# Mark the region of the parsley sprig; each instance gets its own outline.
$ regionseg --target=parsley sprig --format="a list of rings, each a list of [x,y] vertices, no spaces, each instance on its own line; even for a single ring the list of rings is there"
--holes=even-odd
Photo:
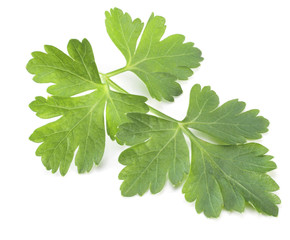
[[[147,97],[132,95],[112,81],[111,77],[126,71],[131,71],[144,82],[152,98],[171,101],[183,92],[177,80],[187,80],[193,73],[193,69],[199,66],[202,60],[201,51],[195,47],[193,43],[185,42],[184,35],[176,34],[161,39],[165,31],[165,19],[159,16],[151,15],[145,27],[140,19],[132,19],[128,13],[124,13],[119,9],[115,8],[106,13],[106,26],[109,36],[126,59],[126,66],[108,73],[99,73],[90,43],[85,39],[81,42],[75,39],[68,41],[68,55],[53,46],[45,46],[45,52],[34,52],[26,70],[35,75],[33,80],[39,83],[54,83],[46,90],[52,95],[47,98],[38,97],[30,104],[30,108],[41,118],[47,119],[55,117],[59,118],[35,130],[29,139],[40,144],[36,152],[47,169],[65,175],[74,159],[79,173],[89,172],[93,166],[99,164],[104,153],[106,131],[112,140],[131,146],[120,154],[119,162],[125,166],[118,177],[122,180],[121,191],[124,196],[142,195],[149,189],[154,194],[162,190],[167,179],[174,185],[179,186],[183,184],[182,190],[187,201],[195,203],[197,213],[203,212],[208,217],[218,217],[223,209],[243,212],[247,202],[258,211],[273,216],[277,216],[279,199],[274,193],[279,187],[267,173],[276,168],[271,156],[267,155],[268,149],[257,143],[247,143],[247,141],[259,139],[268,129],[269,122],[255,110],[244,111],[245,103],[235,99],[220,105],[218,95],[208,86],[203,88],[197,83],[191,89],[188,110],[184,119],[179,121],[146,104]],[[202,139],[194,134],[191,129],[198,130],[210,138]],[[74,96],[89,90],[93,92],[80,96]],[[190,141],[190,150],[185,138]]]

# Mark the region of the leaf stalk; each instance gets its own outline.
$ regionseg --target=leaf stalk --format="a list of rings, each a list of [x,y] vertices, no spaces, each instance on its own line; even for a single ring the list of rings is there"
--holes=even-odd
[[[108,74],[101,74],[101,76],[107,84],[111,86],[114,89],[122,93],[129,94],[129,92],[128,92],[113,81],[110,78]],[[164,113],[163,113],[155,108],[147,104],[147,105],[149,108],[150,112],[165,119],[169,121],[179,122],[179,121],[169,116]]]
[[[123,67],[118,69],[105,74],[107,77],[112,77],[119,74],[127,71],[127,69],[128,71],[127,66]]]

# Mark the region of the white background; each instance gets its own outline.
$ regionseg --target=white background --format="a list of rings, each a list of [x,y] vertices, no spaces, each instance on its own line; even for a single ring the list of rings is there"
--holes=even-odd
[[[53,1],[10,0],[0,2],[0,40],[1,92],[0,96],[1,112],[0,138],[1,144],[0,171],[0,239],[6,240],[15,239],[45,240],[50,239],[238,239],[289,239],[290,195],[289,123],[290,37],[289,33],[290,15],[289,1],[274,0],[270,1],[247,0],[237,1],[232,0],[170,1],[150,0],[138,1],[84,1]],[[190,80],[182,83],[184,94],[176,99],[175,103],[160,103],[149,99],[150,104],[179,119],[183,119],[188,103],[188,94],[192,84],[210,85],[218,94],[222,102],[235,98],[245,101],[248,109],[257,108],[261,110],[261,114],[271,120],[270,130],[260,142],[270,149],[270,154],[275,156],[278,169],[270,173],[281,187],[278,193],[282,201],[278,218],[265,216],[247,208],[244,214],[223,211],[219,219],[208,219],[202,214],[197,214],[192,203],[186,202],[180,188],[175,189],[169,184],[157,195],[146,194],[142,197],[123,198],[118,190],[121,182],[118,178],[118,174],[122,167],[117,161],[119,153],[126,148],[107,139],[106,151],[100,166],[88,174],[79,175],[73,163],[66,177],[46,171],[39,158],[35,156],[37,144],[30,142],[28,138],[35,128],[47,122],[36,117],[27,105],[38,95],[47,96],[45,90],[47,86],[35,83],[25,68],[32,51],[43,50],[43,44],[51,44],[65,51],[68,40],[72,38],[88,38],[94,49],[96,61],[101,72],[107,72],[123,66],[125,61],[106,33],[104,22],[104,11],[116,6],[128,12],[135,18],[139,17],[145,22],[152,11],[167,18],[167,35],[180,32],[186,36],[186,41],[192,41],[202,50],[205,60]],[[114,78],[120,85],[135,94],[149,95],[144,86],[133,74],[126,73]]]

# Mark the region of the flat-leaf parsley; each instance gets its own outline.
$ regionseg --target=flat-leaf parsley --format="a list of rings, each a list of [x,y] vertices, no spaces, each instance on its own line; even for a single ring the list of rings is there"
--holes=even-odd
[[[182,190],[187,201],[191,202],[195,201],[196,212],[203,212],[208,217],[218,217],[223,209],[243,212],[246,203],[250,204],[259,212],[277,217],[280,200],[274,193],[279,187],[267,173],[277,167],[271,156],[267,155],[268,149],[257,143],[247,143],[247,141],[261,138],[263,133],[268,131],[269,121],[258,115],[258,110],[244,111],[245,103],[234,99],[219,106],[219,97],[208,87],[201,87],[198,83],[192,87],[187,115],[181,122],[146,104],[147,97],[130,94],[111,80],[111,77],[126,71],[134,72],[145,84],[151,96],[159,100],[174,101],[174,97],[182,93],[181,85],[175,80],[185,80],[193,74],[193,69],[199,66],[202,60],[201,51],[189,42],[185,43],[184,35],[176,34],[161,39],[165,31],[165,19],[159,16],[151,15],[145,27],[139,18],[132,20],[129,14],[115,8],[105,13],[107,33],[126,59],[126,66],[105,74],[99,73],[90,43],[85,39],[81,42],[74,39],[70,40],[67,48],[68,54],[52,46],[45,46],[45,52],[32,52],[33,58],[27,63],[27,70],[34,75],[34,81],[40,83],[53,83],[46,90],[51,95],[47,98],[38,96],[29,106],[41,118],[47,119],[55,117],[59,118],[35,130],[29,139],[40,144],[35,153],[40,157],[45,167],[54,173],[59,170],[62,176],[67,173],[74,159],[79,173],[89,172],[94,164],[99,165],[104,152],[106,131],[111,139],[130,146],[119,155],[119,162],[125,166],[118,177],[122,180],[121,191],[123,196],[143,195],[149,188],[152,193],[157,193],[162,190],[167,179],[175,186],[183,185]],[[190,129],[198,130],[206,136],[202,139]],[[190,141],[191,148],[187,145],[186,138]],[[156,116],[148,115],[148,110]]]

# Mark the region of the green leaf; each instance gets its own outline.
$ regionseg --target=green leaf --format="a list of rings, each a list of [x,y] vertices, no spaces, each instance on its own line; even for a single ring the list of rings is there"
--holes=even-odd
[[[42,157],[42,161],[45,167],[55,173],[59,168],[62,175],[66,174],[73,159],[74,153],[78,146],[78,150],[75,159],[76,165],[80,173],[91,170],[93,163],[98,164],[102,158],[105,146],[104,114],[104,110],[106,99],[106,91],[104,86],[100,85],[97,90],[90,94],[83,96],[70,98],[53,96],[46,99],[42,97],[38,97],[30,104],[30,108],[37,113],[40,118],[50,118],[58,116],[62,116],[61,118],[53,122],[47,124],[35,130],[29,139],[35,142],[42,143],[36,151],[36,155]]]
[[[161,39],[165,31],[165,20],[163,17],[151,15],[143,32],[138,46],[136,47],[137,40],[141,34],[143,25],[139,19],[132,20],[128,13],[123,13],[120,9],[114,8],[110,12],[106,12],[106,23],[107,31],[110,37],[126,58],[127,62],[125,69],[134,72],[146,85],[152,97],[158,100],[165,99],[169,101],[174,101],[173,97],[182,94],[182,89],[176,80],[185,80],[193,74],[192,68],[198,67],[203,59],[201,56],[201,51],[193,46],[192,42],[184,43],[185,37],[179,34],[172,35],[162,40]]]
[[[27,65],[27,69],[31,74],[35,74],[34,81],[40,83],[54,83],[54,85],[50,86],[47,91],[51,94],[59,96],[65,96],[67,97],[97,88],[97,84],[101,82],[90,43],[85,39],[81,42],[77,40],[73,39],[69,41],[67,49],[70,56],[67,55],[55,47],[47,45],[45,47],[46,53],[40,52],[32,52],[33,59],[30,60]]]
[[[189,169],[189,152],[182,132],[177,123],[165,120],[152,116],[139,113],[129,113],[128,118],[133,122],[121,125],[118,137],[128,145],[134,145],[134,146],[122,152],[119,158],[119,162],[126,166],[121,172],[119,176],[120,179],[124,180],[121,187],[122,195],[127,196],[132,196],[137,194],[142,195],[150,188],[151,193],[157,193],[161,191],[165,183],[167,174],[172,184],[177,185],[184,179],[184,175],[188,173]]]
[[[235,99],[227,102],[218,107],[219,103],[219,99],[215,92],[211,90],[209,86],[202,88],[198,83],[191,88],[189,107],[186,118],[183,120],[184,126],[196,129],[205,133],[223,142],[228,144],[245,143],[247,139],[258,139],[262,137],[261,133],[267,132],[268,130],[269,121],[261,116],[257,116],[260,110],[252,110],[243,112],[246,104]]]
[[[122,53],[127,61],[127,62],[131,62],[133,56],[135,52],[136,46],[137,41],[142,31],[144,24],[138,18],[133,21],[128,13],[123,13],[123,11],[117,8],[115,8],[110,10],[110,12],[106,11],[105,14],[106,18],[105,22],[107,31],[110,37],[114,43]]]
[[[183,192],[187,201],[192,202],[196,200],[196,209],[198,213],[203,212],[208,217],[218,217],[223,207],[228,210],[234,210],[240,212],[244,211],[246,201],[256,208],[257,211],[274,216],[278,216],[278,207],[276,206],[278,197],[271,192],[279,189],[278,185],[265,173],[276,168],[275,163],[271,161],[272,157],[265,154],[268,150],[260,144],[252,143],[241,145],[225,146],[212,144],[196,139],[192,143],[192,156],[190,173],[183,187]]]
[[[118,93],[110,90],[108,93],[108,97],[106,109],[106,114],[107,132],[109,136],[110,136],[112,140],[115,140],[119,125],[128,121],[127,117],[127,113],[134,112],[138,112],[145,113],[149,111],[149,110],[148,106],[144,103],[147,101],[147,98],[140,96],[128,94]]]
[[[236,144],[244,141],[248,138],[252,138],[265,130],[268,125],[268,121],[261,117],[257,117],[252,111],[242,112],[245,106],[237,102],[230,108],[231,100],[220,107],[217,95],[207,87],[202,88],[196,84],[192,89],[189,109],[185,121],[180,122],[176,120],[171,121],[141,113],[129,114],[130,123],[121,124],[117,136],[131,147],[121,153],[119,159],[120,163],[126,166],[119,175],[120,179],[124,180],[121,186],[121,191],[124,196],[143,195],[150,186],[151,193],[157,193],[163,188],[167,172],[171,182],[178,185],[185,177],[186,179],[183,189],[186,200],[190,202],[196,201],[196,209],[198,213],[203,212],[208,217],[218,217],[223,209],[240,212],[244,211],[245,203],[249,203],[259,212],[274,216],[278,214],[279,197],[271,192],[278,190],[278,184],[266,173],[276,168],[275,163],[271,161],[272,156],[265,155],[269,150],[257,143]],[[187,127],[192,127],[189,123],[193,119],[207,123],[201,130],[215,137],[233,145],[221,145],[209,143],[196,137]],[[188,176],[188,147],[182,134],[187,134],[191,142],[191,162],[190,171]],[[214,129],[210,123],[216,123],[235,123],[247,126],[241,129],[237,127],[233,127],[229,124],[229,130],[216,124]],[[229,137],[227,133],[231,133],[233,137]]]
[[[118,176],[122,181],[121,190],[123,196],[143,195],[148,189],[154,194],[159,192],[164,188],[167,178],[175,187],[185,182],[182,189],[187,201],[194,202],[198,213],[202,212],[208,217],[218,217],[223,210],[243,212],[246,204],[265,214],[277,217],[280,200],[273,192],[279,189],[278,185],[267,173],[276,168],[271,156],[267,155],[268,149],[258,143],[245,143],[249,140],[259,139],[268,129],[269,121],[258,115],[258,109],[244,111],[245,103],[234,99],[219,106],[219,97],[208,87],[201,88],[197,83],[191,90],[188,112],[183,121],[178,121],[152,107],[145,105],[147,98],[129,94],[109,78],[125,71],[133,71],[145,84],[153,98],[171,101],[183,92],[176,80],[185,80],[193,74],[192,69],[198,67],[203,59],[200,51],[190,42],[186,43],[184,35],[174,34],[164,38],[165,28],[165,19],[159,16],[151,15],[144,29],[144,25],[139,18],[133,20],[128,13],[124,13],[119,9],[115,8],[106,13],[106,26],[109,36],[126,59],[126,66],[106,74],[99,75],[90,43],[85,39],[81,42],[75,39],[68,41],[67,54],[52,46],[45,46],[46,52],[34,52],[27,66],[27,70],[34,75],[34,82],[53,84],[46,90],[53,95],[47,98],[37,97],[29,106],[40,118],[51,119],[50,123],[36,129],[29,139],[40,144],[36,151],[46,168],[54,173],[59,170],[62,176],[67,173],[73,160],[80,173],[87,172],[100,163],[104,152],[106,133],[120,144],[126,144],[131,146],[120,154],[119,162],[125,166]],[[202,140],[194,135],[190,129],[194,129],[203,133],[206,140]],[[189,149],[184,134],[188,137],[191,144],[191,165],[189,158]],[[150,110],[159,117],[145,114]],[[117,91],[111,91],[110,86]]]
[[[104,109],[106,104],[106,120],[107,132],[111,139],[115,141],[117,131],[119,125],[127,121],[126,113],[131,112],[148,112],[148,107],[145,103],[147,99],[140,96],[115,92],[109,89],[108,85],[102,84],[95,64],[92,50],[88,41],[84,39],[82,43],[76,40],[71,40],[68,45],[68,50],[72,58],[54,47],[49,47],[48,55],[40,52],[33,54],[34,58],[28,62],[27,68],[30,72],[36,74],[34,79],[40,82],[51,82],[56,84],[48,88],[49,92],[60,96],[53,96],[46,99],[42,97],[38,97],[30,104],[30,108],[41,118],[49,118],[61,116],[61,118],[35,130],[30,139],[35,142],[42,143],[37,150],[36,154],[42,157],[42,161],[46,168],[54,173],[59,169],[62,175],[66,174],[73,159],[76,149],[78,149],[75,159],[76,165],[80,173],[87,172],[91,170],[93,163],[97,164],[101,161],[105,145]],[[80,97],[70,97],[70,96],[87,90],[94,89],[94,92]],[[40,66],[39,62],[46,63]],[[82,80],[86,77],[87,81]],[[80,83],[75,85],[76,82]]]

